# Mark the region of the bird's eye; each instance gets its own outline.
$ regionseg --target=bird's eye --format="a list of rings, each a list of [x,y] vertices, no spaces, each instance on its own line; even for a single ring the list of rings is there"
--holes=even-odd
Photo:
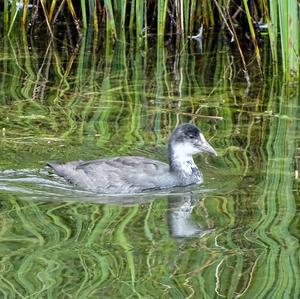
[[[193,135],[189,135],[190,140],[191,139],[194,139],[196,137]]]

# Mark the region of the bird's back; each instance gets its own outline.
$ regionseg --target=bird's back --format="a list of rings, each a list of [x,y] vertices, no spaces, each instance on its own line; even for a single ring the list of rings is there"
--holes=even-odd
[[[134,156],[120,157],[96,160],[85,162],[82,161],[70,162],[63,164],[51,163],[47,164],[54,169],[56,173],[67,180],[83,189],[99,193],[134,193],[152,189],[158,189],[170,187],[174,185],[176,180],[169,171],[169,165],[165,163],[156,160],[152,160],[147,158]]]

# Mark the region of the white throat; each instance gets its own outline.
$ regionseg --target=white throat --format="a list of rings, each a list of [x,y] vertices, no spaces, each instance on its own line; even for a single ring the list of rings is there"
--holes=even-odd
[[[197,168],[196,164],[195,164],[192,156],[191,151],[186,145],[182,144],[176,144],[178,145],[174,145],[173,150],[172,161],[174,165],[188,175],[192,174],[193,170],[193,169]]]
[[[170,170],[175,171],[185,185],[194,183],[198,184],[203,182],[202,174],[194,162],[193,155],[200,151],[192,144],[188,142],[184,143],[171,144],[171,148],[169,150],[169,156]]]

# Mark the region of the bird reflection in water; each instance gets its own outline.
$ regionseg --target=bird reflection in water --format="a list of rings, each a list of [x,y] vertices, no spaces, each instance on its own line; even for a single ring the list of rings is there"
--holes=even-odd
[[[178,195],[177,199],[176,197],[169,200],[170,209],[168,217],[168,222],[171,236],[174,238],[185,238],[196,237],[201,238],[213,231],[213,229],[201,227],[193,218],[192,213],[197,204],[200,200],[199,194],[188,193],[186,194]]]

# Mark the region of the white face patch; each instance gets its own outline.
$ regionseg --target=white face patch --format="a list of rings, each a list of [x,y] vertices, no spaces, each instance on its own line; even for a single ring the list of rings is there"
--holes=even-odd
[[[190,142],[186,141],[181,143],[175,144],[173,146],[174,155],[176,158],[184,160],[184,161],[191,160],[192,155],[196,154],[200,152],[200,149],[198,148]]]

